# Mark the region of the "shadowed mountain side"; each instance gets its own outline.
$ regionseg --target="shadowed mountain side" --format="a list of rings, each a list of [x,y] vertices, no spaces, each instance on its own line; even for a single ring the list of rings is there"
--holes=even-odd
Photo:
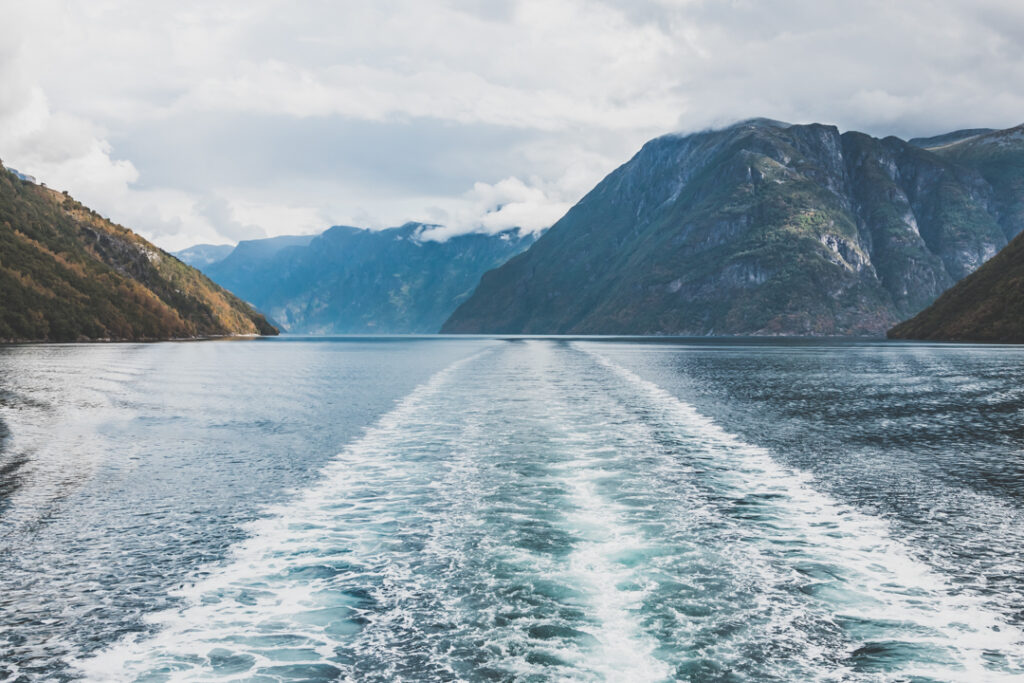
[[[244,241],[228,257],[204,269],[211,278],[257,306],[290,332],[312,334],[436,333],[449,314],[472,293],[482,273],[497,267],[532,244],[535,236],[511,229],[495,235],[465,234],[440,242],[423,239],[423,232],[433,226],[411,223],[399,227],[376,231],[338,225],[315,237]]]

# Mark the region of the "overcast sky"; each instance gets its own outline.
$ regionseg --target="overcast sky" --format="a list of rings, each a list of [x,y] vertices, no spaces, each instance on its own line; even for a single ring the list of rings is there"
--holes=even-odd
[[[449,232],[547,226],[650,137],[673,131],[687,132],[759,115],[798,123],[818,121],[880,135],[927,135],[965,127],[1007,127],[1024,122],[1024,2],[1013,0],[787,1],[583,0],[274,0],[142,2],[135,0],[0,0],[0,159],[85,202],[166,248],[321,230],[335,223],[379,228],[412,220],[446,224]]]

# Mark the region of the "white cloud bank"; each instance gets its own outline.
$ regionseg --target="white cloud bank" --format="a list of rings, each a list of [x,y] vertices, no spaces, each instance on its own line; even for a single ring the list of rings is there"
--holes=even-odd
[[[140,3],[127,0],[0,0],[0,159],[80,199],[168,248],[322,229],[335,222],[380,227],[415,220],[444,223],[436,238],[467,231],[493,232],[516,225],[533,231],[552,223],[604,175],[631,155],[646,139],[671,130],[692,130],[759,115],[800,122],[816,120],[876,134],[924,135],[962,127],[1015,125],[1024,115],[1024,15],[1024,6],[1015,0],[960,0],[881,2],[645,0],[391,0],[387,2],[246,0]]]
[[[546,188],[540,179],[534,179],[535,185],[529,185],[516,177],[510,177],[493,184],[477,182],[458,204],[449,211],[435,206],[428,210],[430,221],[440,226],[421,232],[421,239],[443,241],[455,235],[473,232],[493,234],[512,228],[518,228],[525,232],[536,233],[550,226],[571,208],[571,198],[561,187]]]

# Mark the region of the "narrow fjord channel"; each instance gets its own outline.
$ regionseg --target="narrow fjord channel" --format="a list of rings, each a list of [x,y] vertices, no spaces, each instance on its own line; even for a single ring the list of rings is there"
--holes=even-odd
[[[1023,350],[859,343],[650,342],[538,339],[287,340],[142,346],[9,348],[0,353],[0,416],[8,433],[0,457],[0,680],[211,680],[948,681],[1019,680],[1024,674],[1024,515]]]

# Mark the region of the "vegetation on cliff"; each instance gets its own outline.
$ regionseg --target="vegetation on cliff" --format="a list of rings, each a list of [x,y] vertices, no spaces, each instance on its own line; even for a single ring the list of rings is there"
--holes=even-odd
[[[277,334],[277,330],[248,305],[195,270],[123,227],[113,224],[65,194],[18,178],[0,165],[0,341],[149,340],[249,334]]]

